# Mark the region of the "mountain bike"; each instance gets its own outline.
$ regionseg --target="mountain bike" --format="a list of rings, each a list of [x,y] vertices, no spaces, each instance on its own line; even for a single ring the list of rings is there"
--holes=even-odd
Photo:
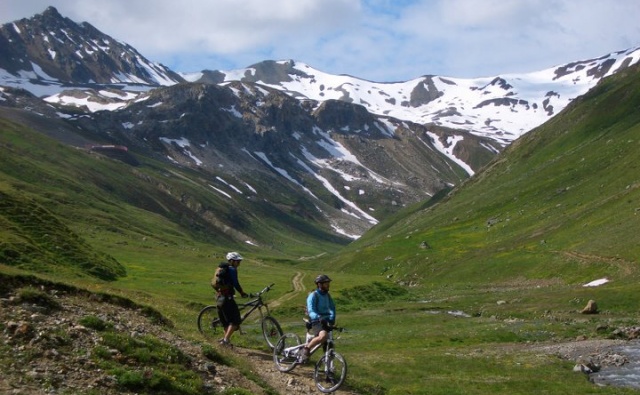
[[[342,355],[335,351],[334,338],[333,333],[337,331],[342,332],[344,328],[332,326],[328,328],[328,338],[324,344],[320,344],[311,349],[309,354],[312,355],[322,346],[324,353],[315,365],[313,377],[317,388],[324,393],[330,393],[335,391],[344,383],[347,373],[347,365],[346,361]],[[273,349],[273,358],[277,369],[282,372],[291,372],[297,365],[302,364],[301,359],[301,351],[305,344],[309,342],[314,336],[307,332],[305,343],[301,343],[301,339],[297,334],[291,333],[286,333],[280,337]]]
[[[273,283],[256,294],[249,294],[249,297],[254,299],[238,305],[241,313],[241,319],[240,334],[247,334],[242,329],[244,323],[248,322],[247,319],[256,309],[259,313],[259,318],[253,322],[259,323],[261,329],[262,335],[270,348],[273,349],[277,341],[283,334],[281,327],[277,320],[271,316],[270,311],[267,305],[263,300],[262,295],[270,290],[274,285]],[[224,329],[218,315],[218,309],[216,305],[209,305],[200,310],[197,320],[198,329],[203,335],[212,337],[217,336],[224,335]]]

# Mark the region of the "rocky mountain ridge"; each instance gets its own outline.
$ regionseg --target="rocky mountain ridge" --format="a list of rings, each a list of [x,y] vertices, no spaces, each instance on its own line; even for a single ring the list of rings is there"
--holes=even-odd
[[[31,81],[36,84],[66,86],[80,86],[86,84],[114,84],[121,83],[165,86],[183,82],[181,76],[162,65],[149,61],[130,45],[120,42],[101,32],[87,22],[77,23],[63,16],[53,7],[48,7],[43,13],[6,24],[0,28],[0,68],[12,75]]]
[[[314,100],[320,102],[328,100],[338,100],[361,105],[374,114],[391,117],[424,125],[446,127],[455,130],[463,130],[475,135],[491,138],[504,147],[523,134],[545,122],[562,110],[567,104],[596,85],[599,80],[637,63],[640,58],[640,48],[632,48],[593,59],[582,60],[530,73],[493,76],[470,79],[463,79],[446,76],[428,75],[408,81],[396,82],[373,82],[346,75],[330,75],[303,63],[292,60],[280,61],[266,61],[238,70],[182,74],[187,80],[223,84],[230,81],[239,81],[257,83],[281,90],[300,100]]]

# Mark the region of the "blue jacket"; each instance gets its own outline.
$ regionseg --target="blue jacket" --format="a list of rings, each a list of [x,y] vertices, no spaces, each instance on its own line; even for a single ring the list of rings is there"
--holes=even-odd
[[[336,315],[335,304],[328,292],[321,292],[318,288],[316,290],[310,293],[307,298],[307,311],[312,322],[324,319],[333,324],[335,321]]]

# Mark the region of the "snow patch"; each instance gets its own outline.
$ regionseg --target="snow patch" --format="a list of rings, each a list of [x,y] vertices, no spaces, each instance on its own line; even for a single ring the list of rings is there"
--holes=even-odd
[[[606,278],[601,278],[603,279],[599,279],[595,280],[583,285],[583,287],[596,287],[604,284],[610,282],[608,281],[611,281]]]

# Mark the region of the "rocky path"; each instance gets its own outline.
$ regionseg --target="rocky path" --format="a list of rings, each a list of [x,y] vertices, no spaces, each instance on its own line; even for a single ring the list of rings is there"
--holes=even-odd
[[[246,388],[256,394],[264,394],[264,390],[233,368],[212,362],[203,355],[201,344],[187,340],[177,335],[168,327],[157,323],[138,308],[130,308],[98,301],[84,295],[67,294],[44,289],[57,305],[55,309],[36,303],[22,301],[15,294],[5,295],[0,301],[0,394],[50,394],[54,393],[83,394],[92,391],[102,394],[133,394],[118,387],[115,378],[100,368],[93,357],[94,352],[101,343],[103,332],[83,326],[81,322],[87,316],[97,317],[113,326],[112,331],[136,339],[149,335],[176,348],[189,357],[188,368],[202,378],[204,393],[219,393],[230,387]],[[119,358],[119,354],[113,350],[113,358]]]
[[[296,367],[292,372],[284,373],[277,370],[273,361],[273,355],[263,351],[236,347],[226,352],[234,352],[245,357],[253,367],[270,386],[275,389],[281,394],[320,394],[313,381],[313,364],[316,360],[313,357],[309,364]],[[303,295],[306,291],[303,281],[305,275],[301,272],[297,272],[292,279],[292,284],[293,292],[288,293],[273,301],[268,303],[271,308],[277,307],[285,302],[295,298],[303,300]],[[343,394],[353,394],[346,389],[341,389],[333,393],[338,395]]]
[[[265,381],[273,388],[283,395],[290,394],[298,395],[309,394],[320,394],[320,391],[316,389],[313,379],[313,367],[316,360],[312,356],[312,360],[308,364],[296,367],[292,372],[284,373],[278,371],[275,367],[271,354],[254,350],[237,348],[232,351],[245,357]],[[357,394],[348,390],[348,386],[347,385],[333,393],[338,395]]]

